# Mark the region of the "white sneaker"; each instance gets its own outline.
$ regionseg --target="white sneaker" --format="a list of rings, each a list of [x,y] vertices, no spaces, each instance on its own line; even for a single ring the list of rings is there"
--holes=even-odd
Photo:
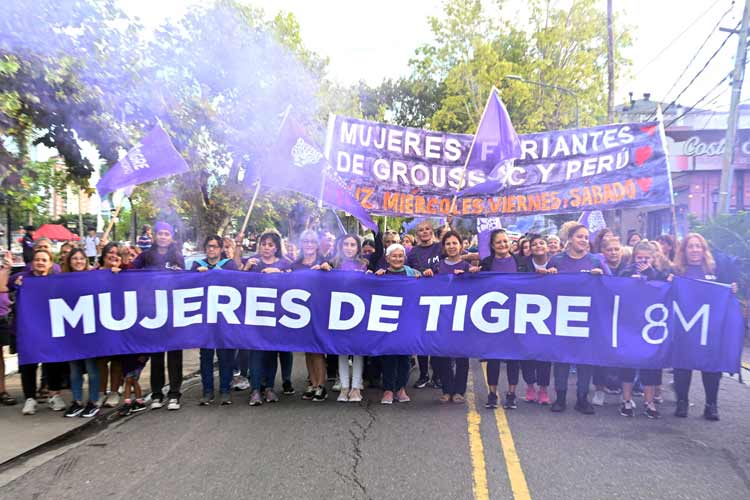
[[[247,378],[243,376],[235,376],[231,384],[231,388],[238,391],[246,390],[250,388],[250,384]]]
[[[67,407],[66,403],[60,395],[54,395],[48,399],[48,403],[50,407],[53,411],[64,411]]]
[[[25,415],[34,415],[36,412],[37,403],[35,399],[33,398],[26,399],[26,400],[22,410],[22,414]]]
[[[336,400],[339,402],[348,402],[349,398],[348,397],[348,388],[340,388],[340,393]]]
[[[172,398],[173,399],[169,399],[167,407],[168,410],[179,410],[181,406],[178,399]]]
[[[102,408],[105,403],[107,398],[106,393],[105,395],[101,395],[96,402],[96,406]]]
[[[336,392],[340,392],[342,389],[342,385],[340,380],[338,379],[336,379],[336,380],[332,387],[332,391]]]
[[[605,392],[602,390],[596,390],[594,393],[592,400],[592,405],[597,406],[604,406],[605,402]]]
[[[156,398],[151,400],[150,407],[151,410],[161,409],[164,405],[163,400]]]
[[[115,408],[119,406],[120,402],[120,398],[119,393],[115,392],[113,392],[108,395],[106,399],[105,406],[109,408]]]

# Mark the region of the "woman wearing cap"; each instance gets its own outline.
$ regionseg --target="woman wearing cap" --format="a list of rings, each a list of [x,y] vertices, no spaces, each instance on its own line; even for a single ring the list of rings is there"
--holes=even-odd
[[[174,229],[171,225],[163,221],[159,221],[154,226],[155,236],[153,244],[149,249],[141,253],[133,262],[133,267],[137,269],[160,270],[184,270],[185,266],[184,259],[178,246],[173,239]],[[166,352],[168,376],[169,376],[168,410],[179,410],[181,393],[183,353],[180,349]],[[152,394],[151,409],[155,410],[163,407],[163,396],[162,391],[165,381],[165,353],[152,353],[151,358],[151,386]]]
[[[409,372],[409,355],[386,355],[382,357],[383,387],[384,391],[381,404],[388,405],[392,404],[394,400],[405,403],[411,401],[405,389],[408,382]],[[404,264],[406,260],[406,250],[401,244],[393,243],[386,251],[386,257],[388,264],[388,269],[380,269],[375,272],[376,276],[391,275],[420,278],[421,274],[418,270]]]
[[[688,233],[680,244],[675,261],[675,275],[687,278],[719,282],[730,284],[734,294],[737,290],[737,283],[732,281],[732,277],[726,274],[728,270],[718,269],[716,263],[705,239],[699,233]],[[718,404],[718,392],[722,373],[701,371],[705,397],[704,419],[714,421],[719,421]],[[674,386],[677,398],[675,417],[688,417],[689,402],[688,398],[692,375],[692,370],[674,368]]]
[[[442,385],[442,395],[439,399],[442,404],[452,401],[461,405],[466,401],[464,396],[467,385],[469,362],[469,358],[433,357],[433,366],[437,369]],[[438,274],[462,274],[468,272],[477,272],[481,268],[472,266],[462,258],[463,240],[459,233],[449,230],[443,234],[441,242],[443,256],[440,261],[430,269],[426,269],[423,274],[426,278]]]
[[[490,234],[489,243],[490,255],[481,261],[481,271],[486,272],[513,273],[526,271],[527,264],[526,259],[519,255],[511,253],[511,242],[505,229],[495,229]],[[489,390],[487,399],[486,408],[493,409],[498,408],[498,400],[497,387],[499,379],[501,359],[488,359],[486,367],[486,373]],[[509,386],[503,402],[503,407],[507,409],[513,409],[517,407],[515,391],[518,380],[520,365],[520,360],[506,360],[506,368]]]

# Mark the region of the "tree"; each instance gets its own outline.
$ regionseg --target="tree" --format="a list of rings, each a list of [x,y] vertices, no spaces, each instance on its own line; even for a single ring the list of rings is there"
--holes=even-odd
[[[435,41],[419,48],[411,62],[412,74],[403,84],[409,89],[402,94],[392,91],[393,83],[386,81],[379,87],[388,112],[401,125],[409,125],[412,117],[434,129],[453,132],[474,133],[492,85],[499,88],[517,130],[521,132],[552,130],[574,126],[575,98],[554,90],[503,79],[505,75],[516,74],[528,80],[570,88],[579,98],[581,109],[581,125],[600,124],[606,117],[606,77],[599,69],[605,66],[607,52],[606,13],[598,9],[596,0],[575,0],[569,9],[558,8],[548,0],[531,0],[528,4],[529,19],[519,21],[517,12],[505,12],[503,2],[499,2],[501,15],[496,22],[480,0],[457,0],[444,3],[445,16],[441,19],[429,18]],[[619,69],[628,63],[621,55],[621,49],[631,43],[626,31],[616,39],[615,62]],[[421,110],[435,109],[426,120],[423,113],[401,111],[414,109],[410,100],[420,88],[430,90],[421,94],[426,100],[420,102]]]

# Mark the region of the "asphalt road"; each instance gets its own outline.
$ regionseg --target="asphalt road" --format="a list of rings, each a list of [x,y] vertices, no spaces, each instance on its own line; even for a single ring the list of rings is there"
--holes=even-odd
[[[720,392],[721,423],[703,421],[701,377],[694,378],[692,398],[695,404],[688,419],[673,418],[674,396],[665,388],[664,418],[658,421],[618,416],[618,396],[608,396],[608,404],[593,416],[583,416],[570,409],[564,414],[552,414],[547,407],[520,402],[518,410],[492,412],[483,408],[486,390],[480,364],[472,361],[475,405],[439,405],[436,390],[411,390],[412,403],[380,406],[380,390],[365,390],[368,400],[359,404],[337,403],[333,396],[325,403],[304,402],[297,396],[282,396],[281,403],[252,408],[247,405],[247,392],[236,392],[233,407],[198,407],[199,383],[187,389],[180,412],[161,410],[141,413],[75,444],[64,453],[36,467],[0,489],[1,499],[102,499],[158,498],[162,499],[245,498],[281,499],[294,498],[358,499],[436,498],[549,499],[750,499],[750,387],[725,377]],[[295,359],[296,388],[302,388],[304,361],[299,354]]]

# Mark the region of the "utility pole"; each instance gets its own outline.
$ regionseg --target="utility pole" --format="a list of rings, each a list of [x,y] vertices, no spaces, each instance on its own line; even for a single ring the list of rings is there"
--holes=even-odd
[[[613,23],[613,0],[607,0],[607,21],[608,43],[607,57],[608,79],[608,106],[607,123],[613,123],[614,119],[614,77],[614,46]]]
[[[740,100],[745,68],[748,39],[748,25],[750,21],[750,0],[745,0],[737,50],[735,58],[735,66],[732,76],[732,85],[731,100],[727,130],[725,141],[725,150],[723,156],[718,205],[718,214],[728,214],[730,206],[734,168],[733,164],[738,117],[738,108]]]

